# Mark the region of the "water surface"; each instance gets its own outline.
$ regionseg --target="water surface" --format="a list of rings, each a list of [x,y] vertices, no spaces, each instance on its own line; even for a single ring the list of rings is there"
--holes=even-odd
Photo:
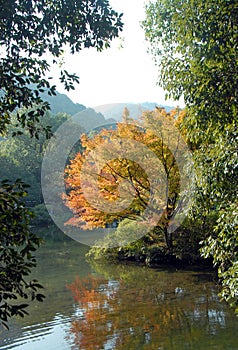
[[[140,266],[90,263],[85,260],[85,255],[87,247],[73,241],[58,243],[47,243],[38,251],[38,266],[33,275],[45,286],[46,300],[42,303],[33,303],[29,309],[30,315],[23,319],[15,319],[10,322],[10,331],[0,331],[0,349],[39,350],[59,350],[78,349],[85,350],[136,349],[140,350],[147,349],[155,350],[168,349],[238,349],[238,319],[225,303],[221,303],[217,296],[218,288],[211,272],[191,271],[179,271],[168,269],[152,269]]]

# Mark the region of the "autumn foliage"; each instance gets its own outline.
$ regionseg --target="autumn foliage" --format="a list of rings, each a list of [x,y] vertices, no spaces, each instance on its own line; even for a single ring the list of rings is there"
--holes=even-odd
[[[125,115],[122,122],[117,124],[116,129],[104,129],[92,137],[84,134],[81,138],[83,152],[77,154],[67,167],[65,171],[65,181],[68,194],[64,196],[65,203],[72,211],[74,215],[66,224],[78,226],[83,229],[91,229],[101,227],[107,227],[126,218],[140,222],[153,227],[161,227],[165,232],[167,246],[172,246],[171,238],[167,234],[166,230],[173,217],[178,201],[182,183],[180,163],[185,147],[177,128],[176,122],[180,112],[176,110],[167,113],[163,108],[158,108],[154,111],[142,113],[141,121],[135,121]]]

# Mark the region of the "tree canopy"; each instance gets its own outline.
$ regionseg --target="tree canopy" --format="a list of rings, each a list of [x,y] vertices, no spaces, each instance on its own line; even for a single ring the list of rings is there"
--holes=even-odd
[[[191,125],[197,132],[192,136],[196,137],[200,134],[198,129],[206,130],[211,124],[220,128],[229,123],[237,116],[237,92],[238,58],[237,53],[238,45],[237,34],[238,26],[237,22],[238,14],[237,0],[207,0],[162,0],[160,1],[150,1],[146,8],[146,19],[143,23],[146,37],[151,45],[151,50],[159,69],[159,82],[165,89],[170,97],[178,99],[183,96],[187,107],[193,111],[194,121]]]
[[[216,218],[212,232],[203,242],[202,253],[205,257],[212,256],[223,286],[221,296],[236,306],[238,302],[238,264],[237,245],[238,241],[237,232],[237,189],[238,180],[237,171],[238,165],[237,161],[238,91],[237,79],[238,73],[238,57],[237,53],[238,45],[238,5],[236,0],[162,0],[149,2],[146,8],[146,18],[143,24],[146,37],[151,45],[151,50],[159,69],[159,82],[168,92],[168,96],[178,99],[183,95],[188,111],[183,123],[183,127],[188,136],[188,140],[195,145],[194,157],[196,173],[195,191],[193,213],[197,218],[202,216],[208,220],[211,215]]]
[[[137,236],[130,230],[121,240],[126,241],[127,237],[129,243],[145,235],[148,229],[151,242],[162,241],[171,254],[173,247],[173,227],[176,221],[176,217],[184,188],[185,176],[182,170],[185,162],[185,157],[187,153],[186,144],[180,136],[176,126],[176,120],[175,115],[180,113],[176,110],[167,113],[163,108],[158,108],[153,111],[143,113],[141,123],[133,121],[129,116],[129,111],[124,109],[124,119],[122,123],[118,123],[116,130],[104,129],[92,137],[85,135],[81,137],[83,151],[77,154],[66,169],[66,179],[67,193],[64,197],[67,206],[73,211],[74,215],[66,224],[78,226],[83,229],[89,229],[100,227],[107,227],[118,223],[127,218],[132,222],[137,222]],[[113,236],[109,235],[109,240],[117,246],[123,243],[113,241]]]
[[[8,319],[13,316],[18,315],[22,317],[27,314],[26,307],[27,307],[26,300],[37,300],[42,301],[44,297],[38,290],[41,286],[36,279],[29,281],[27,278],[32,268],[36,266],[36,261],[33,253],[40,244],[41,240],[29,230],[29,226],[32,214],[25,206],[23,199],[27,194],[25,184],[18,179],[14,184],[10,184],[6,181],[1,181],[0,198],[1,232],[0,241],[0,319],[3,325],[8,328],[7,323]]]
[[[43,202],[41,187],[41,165],[45,150],[48,141],[44,134],[40,134],[38,138],[32,138],[24,128],[17,128],[13,126],[8,126],[8,132],[3,140],[1,140],[0,157],[0,161],[2,165],[0,169],[0,179],[8,179],[13,181],[19,178],[23,179],[30,186],[27,190],[29,195],[24,200],[28,207],[32,207]],[[42,121],[42,126],[50,125],[53,132],[64,122],[70,117],[65,113],[58,113],[57,115],[53,115],[48,112],[46,112]],[[15,137],[10,136],[18,130],[21,130],[22,134]],[[24,113],[24,111],[19,111],[19,113]],[[13,123],[14,125],[14,117],[12,117]]]
[[[55,86],[50,86],[49,79],[50,69],[49,54],[54,65],[60,63],[64,50],[68,48],[72,54],[85,48],[92,47],[101,50],[109,46],[112,39],[117,36],[122,28],[121,16],[110,7],[108,0],[96,1],[92,0],[84,1],[59,1],[55,0],[45,1],[25,0],[21,1],[15,0],[6,1],[0,0],[0,43],[1,47],[0,76],[0,110],[1,114],[0,129],[1,134],[6,132],[6,128],[10,122],[10,113],[22,107],[31,108],[37,104],[37,109],[28,111],[22,115],[17,114],[17,123],[29,130],[32,135],[38,135],[39,129],[39,120],[49,108],[49,104],[43,101],[39,94],[45,90],[50,94],[55,94]],[[70,73],[61,68],[60,80],[64,85],[66,90],[74,88],[73,83],[79,82],[79,78],[74,74]],[[49,128],[44,127],[45,132],[49,133]]]
[[[66,90],[74,89],[74,83],[78,83],[79,79],[76,74],[67,72],[62,65],[62,58],[65,50],[69,50],[73,54],[85,48],[93,47],[100,51],[109,46],[112,39],[118,36],[122,28],[121,14],[116,13],[111,7],[107,0],[89,0],[85,1],[75,0],[66,0],[62,1],[54,0],[0,0],[0,43],[1,47],[0,60],[0,136],[5,138],[10,130],[15,138],[26,131],[33,137],[40,139],[43,131],[48,138],[52,133],[50,125],[44,123],[45,112],[50,109],[49,103],[43,100],[41,93],[56,94],[56,87],[50,84],[50,68],[52,63],[61,67],[60,80]],[[27,304],[19,304],[19,298],[43,300],[43,296],[36,291],[41,287],[36,280],[26,282],[26,278],[36,264],[33,253],[41,241],[30,232],[29,226],[31,214],[22,198],[28,194],[25,186],[19,179],[14,182],[2,181],[0,188],[0,215],[1,221],[0,244],[0,318],[7,327],[8,318],[14,315],[25,316]],[[36,158],[37,167],[35,176],[39,176],[39,157]],[[19,161],[23,167],[24,157],[20,157]],[[20,150],[16,146],[14,151]],[[22,142],[18,140],[15,145]],[[22,135],[24,140],[27,135]],[[42,146],[40,140],[38,145]],[[13,145],[14,141],[9,141]],[[30,142],[28,138],[28,146]]]

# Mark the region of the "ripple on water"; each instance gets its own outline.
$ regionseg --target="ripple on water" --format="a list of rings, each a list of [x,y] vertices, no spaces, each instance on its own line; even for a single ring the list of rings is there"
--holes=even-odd
[[[0,349],[3,350],[13,349],[26,350],[24,349],[40,350],[44,349],[46,350],[50,349],[52,350],[57,349],[65,350],[70,348],[69,337],[66,341],[66,337],[70,327],[71,317],[57,314],[52,321],[43,323],[36,324],[29,326],[25,326],[20,329],[17,327],[12,326],[10,331],[3,332],[3,336],[5,336],[5,340],[0,340]],[[31,342],[32,346],[29,346]],[[16,336],[16,332],[18,333]]]

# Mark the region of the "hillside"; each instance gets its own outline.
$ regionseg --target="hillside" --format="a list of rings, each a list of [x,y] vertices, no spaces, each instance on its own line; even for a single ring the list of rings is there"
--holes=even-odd
[[[149,110],[154,110],[155,106],[164,107],[167,112],[174,108],[170,106],[162,106],[154,102],[144,102],[139,104],[131,103],[122,103],[108,104],[96,107],[95,109],[89,108],[87,113],[79,114],[87,109],[84,105],[78,103],[74,103],[67,95],[57,92],[56,96],[50,96],[46,93],[42,93],[41,95],[44,100],[49,102],[51,106],[51,110],[52,114],[56,114],[60,112],[64,112],[71,115],[77,115],[81,123],[85,126],[87,125],[86,129],[95,127],[105,124],[105,118],[107,122],[112,122],[121,121],[124,109],[126,106],[130,113],[131,118],[138,119],[144,111]]]
[[[56,114],[60,112],[63,112],[68,114],[73,115],[87,108],[83,105],[78,103],[74,103],[67,95],[57,92],[55,96],[51,96],[46,93],[41,93],[41,95],[42,99],[50,103],[51,109],[52,114]]]
[[[169,111],[174,108],[173,107],[167,106],[162,106],[158,104],[154,103],[145,102],[145,103],[138,104],[130,103],[122,103],[108,104],[96,107],[95,111],[104,115],[106,119],[112,118],[118,121],[121,121],[123,113],[123,111],[125,107],[129,110],[130,114],[130,116],[134,119],[138,119],[144,111],[149,110],[154,110],[155,106],[163,107],[167,110],[165,111]]]

